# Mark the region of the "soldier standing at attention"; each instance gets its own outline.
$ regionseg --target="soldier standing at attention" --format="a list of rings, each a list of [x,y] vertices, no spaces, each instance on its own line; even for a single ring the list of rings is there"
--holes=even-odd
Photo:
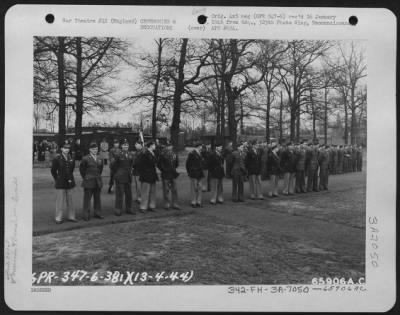
[[[194,150],[190,152],[186,161],[186,167],[187,173],[190,179],[191,187],[191,195],[192,199],[191,204],[192,207],[202,207],[202,179],[204,178],[203,167],[205,162],[202,157],[200,151],[202,147],[202,143],[197,143]]]
[[[296,151],[295,150],[296,160],[296,167],[295,165],[296,173],[296,193],[304,193],[306,192],[305,181],[305,166],[306,152],[304,143],[302,142],[298,147]]]
[[[318,191],[317,183],[318,181],[318,152],[316,146],[316,144],[310,143],[309,145],[309,149],[306,156],[307,179],[307,192],[316,191]]]
[[[231,168],[231,164],[230,166],[231,160],[231,155],[233,151],[232,142],[230,141],[226,146],[224,149],[223,154],[223,156],[225,160],[225,175],[227,178],[231,178],[230,170]]]
[[[173,150],[173,144],[169,140],[166,144],[165,148],[162,149],[158,160],[158,168],[160,169],[161,173],[163,191],[164,203],[164,209],[167,210],[171,209],[171,206],[174,209],[179,210],[178,200],[177,185],[176,180],[179,175],[176,169],[179,165],[179,160],[177,154]]]
[[[110,167],[115,171],[114,176],[115,184],[116,188],[115,201],[115,210],[114,212],[116,216],[122,216],[123,201],[125,196],[125,205],[126,213],[132,215],[136,214],[132,206],[132,193],[131,188],[132,176],[131,172],[133,163],[133,157],[129,150],[129,143],[127,139],[123,139],[121,142],[121,149],[113,158],[110,162],[111,166]]]
[[[210,189],[208,179],[208,160],[210,152],[209,151],[208,147],[204,144],[203,144],[201,149],[200,152],[204,162],[203,167],[204,180],[202,182],[202,192],[210,191]]]
[[[319,190],[327,190],[328,188],[328,184],[329,164],[330,160],[329,158],[328,147],[321,145],[319,149],[319,154],[318,158],[320,169],[320,171]]]
[[[289,190],[290,176],[292,164],[292,152],[290,151],[288,146],[292,144],[289,141],[288,145],[284,145],[280,153],[280,169],[282,170],[284,178],[282,193],[284,195],[289,195]]]
[[[246,155],[245,164],[247,171],[249,177],[250,199],[254,199],[256,198],[262,200],[265,198],[262,194],[261,179],[261,155],[259,151],[257,151],[256,143],[250,143],[248,147],[248,151]]]
[[[245,156],[244,147],[242,143],[236,148],[238,149],[232,152],[231,159],[231,165],[232,187],[232,202],[244,202],[244,180],[247,173],[245,162]]]
[[[223,194],[223,179],[225,175],[224,172],[224,159],[222,155],[222,144],[217,143],[214,151],[210,153],[208,164],[209,173],[211,184],[211,195],[210,204],[214,205],[217,203],[224,203]]]
[[[89,154],[84,157],[80,165],[80,173],[83,179],[82,186],[84,189],[83,217],[83,219],[86,221],[90,219],[90,204],[93,195],[94,203],[94,217],[100,219],[104,219],[104,217],[101,213],[101,197],[102,179],[101,174],[103,170],[103,163],[101,159],[97,156],[98,151],[98,147],[96,143],[92,142],[89,147]]]
[[[75,166],[75,161],[71,157],[69,153],[70,149],[70,143],[60,143],[61,150],[61,154],[57,155],[52,161],[51,173],[55,181],[56,195],[56,206],[55,221],[57,225],[63,223],[63,213],[65,209],[68,217],[68,221],[77,222],[75,215],[75,210],[73,206],[72,195],[72,190],[75,186],[75,182],[74,178],[73,173]]]
[[[141,154],[139,164],[138,166],[140,170],[140,177],[139,177],[141,184],[141,202],[139,211],[143,213],[146,211],[155,211],[156,207],[156,181],[158,181],[158,176],[156,170],[157,162],[157,158],[155,153],[156,145],[155,141],[149,141],[146,146],[145,151]]]
[[[279,147],[278,143],[273,142],[272,144],[271,142],[271,147],[268,154],[268,172],[270,175],[270,189],[269,194],[268,192],[269,197],[277,197],[278,195],[278,188],[279,180],[280,168]]]
[[[135,198],[136,203],[140,204],[141,200],[141,196],[140,177],[140,159],[141,155],[144,151],[142,143],[139,139],[135,143],[135,150],[133,154],[133,166],[132,170],[134,186],[136,199]]]
[[[115,172],[112,166],[115,158],[119,153],[120,151],[119,145],[119,141],[116,139],[114,139],[113,143],[113,147],[111,148],[109,153],[110,163],[110,176],[108,193],[112,193],[112,187],[114,183],[114,176]]]

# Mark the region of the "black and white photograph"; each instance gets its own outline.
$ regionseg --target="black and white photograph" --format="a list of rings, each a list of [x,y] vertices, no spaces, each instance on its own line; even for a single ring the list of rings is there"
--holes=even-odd
[[[39,285],[231,284],[310,284],[328,277],[360,284],[365,283],[365,243],[367,120],[367,53],[364,41],[154,38],[146,40],[90,37],[35,37],[33,41],[34,71],[33,192],[33,283]]]
[[[395,18],[382,9],[361,10],[318,8],[182,7],[170,12],[164,7],[81,6],[75,13],[72,6],[20,6],[13,8],[6,19],[5,230],[5,283],[7,304],[16,309],[146,311],[229,311],[372,311],[389,309],[395,295],[395,175],[396,171],[395,128]],[[9,31],[19,23],[16,13],[27,18],[20,38]],[[374,29],[365,22],[373,15],[380,24]]]

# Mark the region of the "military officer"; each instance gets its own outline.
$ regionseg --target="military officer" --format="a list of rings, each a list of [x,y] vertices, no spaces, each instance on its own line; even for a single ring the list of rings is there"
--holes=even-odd
[[[208,166],[209,173],[211,186],[211,195],[210,204],[214,205],[217,203],[224,203],[223,194],[223,179],[225,175],[224,168],[224,159],[222,153],[222,144],[217,143],[215,147],[214,151],[212,151],[209,157]]]
[[[177,185],[176,180],[179,175],[177,171],[179,164],[179,159],[177,154],[173,150],[173,142],[168,141],[165,147],[160,151],[160,155],[158,161],[158,168],[160,169],[161,173],[163,191],[164,203],[164,209],[168,210],[172,208],[178,210],[180,209],[178,202],[178,198]]]
[[[190,152],[186,161],[186,167],[187,173],[190,179],[191,187],[191,195],[192,199],[191,204],[192,207],[202,207],[202,181],[204,177],[203,168],[205,162],[200,152],[203,145],[200,142],[196,144],[195,149]]]
[[[145,151],[144,150],[141,140],[137,140],[135,143],[135,151],[133,152],[134,158],[132,173],[133,175],[133,179],[135,194],[135,201],[140,204],[141,200],[141,190],[139,177],[140,177],[139,169],[140,161],[141,154]]]
[[[55,181],[56,195],[56,204],[55,221],[57,225],[63,223],[63,210],[67,212],[68,221],[77,222],[75,215],[75,210],[73,205],[72,194],[73,189],[75,186],[75,182],[73,173],[75,166],[75,161],[71,157],[69,153],[71,147],[70,143],[60,143],[61,150],[61,154],[57,155],[52,161],[51,173]]]
[[[133,162],[133,157],[129,150],[129,143],[127,139],[121,139],[121,149],[118,153],[114,155],[113,159],[111,162],[112,166],[110,167],[115,171],[114,176],[116,189],[115,200],[115,209],[114,211],[115,215],[120,216],[122,215],[123,201],[125,198],[125,207],[126,213],[134,215],[136,213],[132,206],[132,192],[131,190],[132,174],[131,174]]]
[[[270,187],[269,194],[268,192],[269,197],[276,197],[278,196],[278,192],[279,176],[281,173],[280,167],[279,148],[279,144],[272,142],[271,144],[271,148],[269,149],[267,167],[268,165],[268,172],[270,176]]]
[[[250,199],[259,199],[261,200],[265,198],[262,193],[261,180],[261,153],[257,150],[256,143],[249,143],[248,149],[245,160],[245,164],[249,178]]]
[[[307,192],[315,191],[319,191],[318,186],[318,154],[317,145],[315,142],[309,144],[309,149],[307,152],[306,158],[307,178]]]
[[[306,192],[305,181],[305,170],[306,152],[305,145],[303,141],[298,147],[296,151],[295,150],[296,159],[295,157],[296,164],[295,162],[296,178],[296,193],[304,193]]]
[[[104,217],[101,213],[101,197],[102,179],[101,175],[103,170],[103,162],[97,155],[98,151],[98,147],[96,143],[92,142],[89,147],[89,154],[84,157],[81,162],[79,170],[82,177],[82,186],[84,189],[83,218],[86,221],[90,219],[90,203],[93,195],[94,205],[93,204],[94,211],[94,217],[100,219],[104,219]]]
[[[139,211],[143,213],[146,211],[156,211],[156,182],[158,181],[158,177],[156,169],[157,163],[157,158],[155,153],[156,147],[155,141],[150,140],[146,145],[146,149],[141,153],[139,163],[136,167],[138,168],[140,174],[139,179],[141,183],[141,200],[140,207]]]
[[[329,165],[330,160],[328,151],[329,147],[322,145],[321,144],[319,151],[318,157],[318,161],[320,169],[319,184],[319,190],[327,190],[328,188]]]

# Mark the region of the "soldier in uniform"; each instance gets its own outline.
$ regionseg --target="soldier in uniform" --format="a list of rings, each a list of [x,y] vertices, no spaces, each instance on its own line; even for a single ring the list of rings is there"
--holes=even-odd
[[[98,147],[96,143],[92,142],[89,147],[89,154],[83,157],[79,170],[82,177],[82,186],[84,189],[83,218],[86,221],[90,219],[90,203],[93,195],[94,203],[94,217],[100,219],[104,219],[104,217],[101,213],[101,197],[102,179],[101,174],[103,170],[103,163],[101,159],[97,156],[98,151]]]
[[[123,139],[121,142],[121,150],[117,153],[115,153],[112,160],[110,160],[110,166],[114,171],[114,177],[116,189],[115,198],[115,208],[114,212],[116,216],[122,216],[123,201],[125,198],[125,205],[126,213],[134,215],[136,213],[132,206],[132,193],[131,188],[132,176],[131,172],[133,163],[133,157],[129,150],[129,143],[127,139]]]
[[[67,213],[68,221],[77,222],[75,215],[75,210],[73,206],[72,194],[72,190],[75,186],[75,182],[73,173],[75,166],[75,161],[71,157],[69,153],[70,149],[70,143],[61,143],[61,154],[57,155],[52,161],[51,173],[55,181],[56,195],[56,204],[55,221],[57,225],[63,223],[63,212],[66,211]]]
[[[343,153],[343,149],[342,145],[340,145],[337,150],[337,174],[342,174],[343,170],[343,158],[344,154]]]
[[[208,163],[208,167],[210,179],[211,189],[211,195],[210,204],[214,205],[217,203],[224,203],[223,194],[223,179],[225,175],[224,168],[224,159],[222,153],[222,144],[217,143],[215,147],[214,151],[212,151],[209,157]]]
[[[191,195],[192,199],[191,204],[192,207],[202,207],[202,180],[204,177],[203,168],[205,161],[204,161],[200,151],[202,147],[202,143],[197,143],[194,150],[190,152],[186,161],[186,167],[187,173],[190,179],[191,187]]]
[[[140,156],[139,165],[135,166],[138,167],[140,176],[139,179],[141,183],[141,200],[140,207],[139,211],[143,213],[146,211],[155,211],[156,207],[156,181],[158,181],[158,176],[156,170],[157,162],[157,158],[155,154],[156,145],[155,141],[150,141],[146,144],[146,148]]]
[[[261,180],[261,153],[257,150],[256,143],[252,143],[248,145],[248,149],[245,160],[245,164],[248,176],[249,176],[250,199],[254,199],[256,198],[261,200],[265,199],[262,193]]]
[[[115,171],[113,167],[113,162],[115,159],[115,158],[120,152],[119,142],[118,139],[114,139],[113,143],[113,147],[111,148],[109,153],[110,163],[110,173],[109,186],[108,193],[112,193],[112,187],[114,183],[114,177]]]
[[[321,145],[319,151],[318,159],[319,163],[320,171],[319,190],[327,190],[328,188],[329,165],[330,160],[328,150],[329,149],[327,146]]]
[[[208,160],[210,152],[209,151],[208,147],[204,144],[203,144],[201,149],[200,152],[204,162],[203,167],[204,180],[202,182],[202,192],[210,191],[209,183],[208,168]]]
[[[239,144],[236,150],[233,151],[231,157],[231,167],[230,172],[232,179],[232,201],[237,202],[244,202],[244,180],[247,173],[245,162],[245,155],[244,148],[243,144]]]
[[[279,149],[279,145],[276,143],[271,143],[271,147],[268,154],[268,172],[270,175],[270,189],[269,194],[268,192],[269,197],[276,197],[278,196],[278,192],[279,176],[281,172],[280,167]]]
[[[133,154],[134,156],[133,168],[132,170],[134,186],[135,194],[136,198],[135,201],[140,204],[141,200],[141,194],[140,179],[139,181],[140,175],[140,166],[139,168],[140,163],[140,159],[141,155],[144,151],[142,143],[139,139],[135,143],[135,150]]]
[[[332,162],[333,160],[331,171],[330,169],[331,174],[337,174],[338,172],[338,166],[337,168],[338,162],[338,150],[337,145],[333,145],[331,148],[330,152],[332,156]]]
[[[284,178],[282,193],[284,195],[289,195],[290,177],[292,170],[292,163],[293,153],[289,148],[290,144],[291,145],[290,141],[288,144],[283,146],[281,151],[280,154],[280,169],[282,170]]]
[[[310,143],[309,145],[309,149],[307,152],[306,158],[307,178],[307,192],[315,191],[319,191],[318,188],[318,153],[317,149],[316,144]]]
[[[230,163],[232,159],[231,160],[231,155],[233,151],[232,143],[230,140],[224,149],[223,156],[225,160],[225,175],[227,178],[231,178],[231,176],[230,171],[231,167]]]
[[[305,181],[305,171],[306,151],[305,146],[303,142],[298,146],[298,147],[296,151],[295,150],[296,159],[295,157],[296,164],[295,162],[296,178],[296,190],[295,188],[296,193],[304,193],[306,192]]]
[[[181,209],[180,208],[177,201],[178,201],[177,185],[176,180],[179,175],[176,169],[178,168],[179,164],[179,160],[177,154],[173,150],[173,144],[169,140],[166,144],[165,148],[162,149],[158,160],[158,168],[160,169],[161,173],[163,191],[164,203],[164,209],[168,210],[172,208],[177,210]]]

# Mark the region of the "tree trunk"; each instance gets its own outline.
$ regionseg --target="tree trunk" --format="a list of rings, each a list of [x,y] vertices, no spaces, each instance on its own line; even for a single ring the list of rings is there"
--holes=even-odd
[[[324,143],[326,146],[327,142],[327,138],[328,122],[328,109],[327,94],[327,90],[325,87],[324,92],[324,105],[325,103],[324,110]]]
[[[283,97],[282,92],[281,90],[281,95],[280,112],[279,129],[279,142],[283,141],[282,140],[283,132],[282,124],[283,122]]]
[[[82,52],[81,37],[76,37],[76,54],[77,58],[76,73],[76,110],[75,131],[75,135],[78,140],[81,137],[82,131],[83,107],[83,90],[82,67]]]
[[[316,131],[316,115],[313,100],[312,95],[312,91],[310,88],[310,101],[312,112],[313,131],[313,141],[317,138]]]
[[[65,119],[66,111],[66,96],[64,78],[64,61],[65,41],[65,37],[59,37],[58,40],[59,46],[57,52],[58,79],[59,101],[58,114],[58,141],[63,142],[65,138],[66,130],[66,123]]]
[[[344,105],[345,115],[345,119],[344,136],[345,143],[347,146],[348,142],[348,113],[347,100],[345,95],[343,96],[344,100]]]
[[[225,129],[226,125],[225,112],[225,86],[223,80],[221,82],[221,101],[220,105],[221,125],[221,138],[223,146],[225,147]]]
[[[158,92],[159,84],[161,76],[162,65],[161,64],[162,51],[163,47],[162,38],[158,43],[158,55],[157,72],[155,84],[154,89],[153,99],[152,118],[152,137],[156,139],[157,133],[157,114],[158,96]]]
[[[226,88],[227,99],[228,113],[228,125],[229,135],[234,147],[236,147],[237,143],[237,125],[235,117],[236,108],[235,107],[235,98],[234,93],[228,85]]]
[[[300,108],[298,105],[297,109],[296,120],[296,142],[299,143],[300,141]]]
[[[186,60],[186,55],[188,40],[186,37],[182,41],[180,52],[180,56],[178,68],[178,77],[175,82],[175,88],[173,102],[173,117],[171,127],[171,140],[174,146],[174,149],[177,150],[178,143],[179,139],[180,124],[181,106],[181,97],[184,91],[184,67]]]
[[[269,142],[270,140],[270,109],[271,105],[270,94],[271,93],[268,89],[267,94],[267,100],[266,117],[266,141]]]
[[[355,93],[354,92],[355,88],[353,87],[351,90],[351,143],[352,145],[356,143],[356,128],[357,130],[356,123],[357,125],[356,118],[355,97]]]

